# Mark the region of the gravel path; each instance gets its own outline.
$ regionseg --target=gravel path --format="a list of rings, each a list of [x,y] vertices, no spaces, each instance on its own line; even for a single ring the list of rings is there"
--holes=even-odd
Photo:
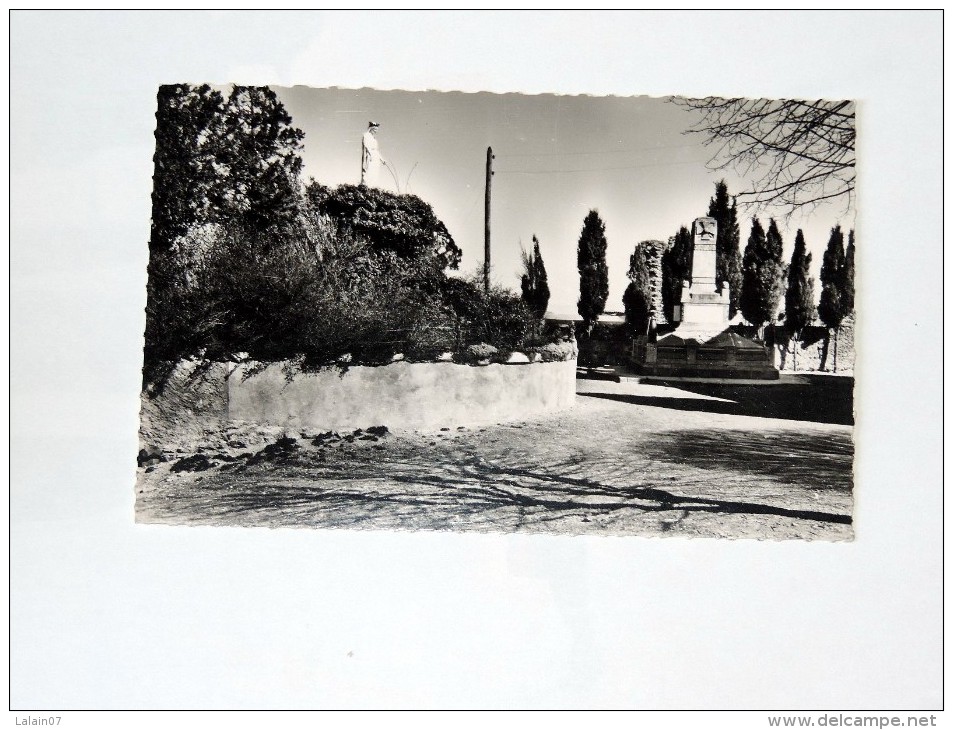
[[[533,421],[465,428],[454,426],[435,432],[316,434],[250,449],[230,435],[211,441],[189,465],[200,471],[177,470],[172,460],[140,470],[136,517],[141,522],[394,529],[437,529],[578,534],[710,536],[779,539],[852,539],[852,449],[849,379],[826,378],[810,383],[750,387],[684,384],[677,387],[579,379],[574,409]]]

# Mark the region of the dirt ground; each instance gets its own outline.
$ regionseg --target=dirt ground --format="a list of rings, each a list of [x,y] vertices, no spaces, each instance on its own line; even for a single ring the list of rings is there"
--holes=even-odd
[[[827,376],[785,377],[781,384],[744,386],[689,383],[670,385],[578,379],[576,406],[570,410],[531,421],[472,427],[452,425],[435,432],[392,432],[379,426],[351,433],[289,433],[240,423],[206,434],[194,447],[140,455],[136,518],[141,522],[296,527],[554,532],[570,534],[718,536],[735,538],[848,540],[852,538],[852,379]]]

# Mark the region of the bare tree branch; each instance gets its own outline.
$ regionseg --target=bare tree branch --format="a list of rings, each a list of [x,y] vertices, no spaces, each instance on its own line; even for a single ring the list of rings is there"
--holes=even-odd
[[[790,212],[828,200],[843,199],[847,208],[853,201],[855,178],[855,115],[853,101],[806,100],[777,100],[709,97],[702,99],[672,97],[671,102],[699,114],[697,121],[686,133],[703,135],[705,144],[715,151],[708,164],[714,169],[734,168],[749,180],[750,188],[737,196],[740,204],[787,206]]]

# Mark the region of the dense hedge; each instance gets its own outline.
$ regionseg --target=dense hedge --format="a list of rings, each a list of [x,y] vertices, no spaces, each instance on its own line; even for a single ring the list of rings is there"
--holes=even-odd
[[[500,290],[486,293],[473,282],[447,276],[461,261],[461,251],[431,206],[418,197],[350,184],[330,188],[313,181],[304,187],[300,183],[302,135],[278,97],[269,87],[234,86],[228,96],[210,87],[175,84],[161,87],[157,99],[156,145],[145,343],[144,387],[161,386],[179,361],[291,361],[308,370],[338,363],[388,363],[398,352],[408,359],[429,359],[481,343],[505,353],[522,345],[536,325],[517,295]]]
[[[403,257],[392,249],[380,248],[349,230],[341,230],[325,217],[316,216],[296,234],[285,229],[260,231],[240,226],[213,225],[192,231],[166,253],[154,252],[150,268],[152,331],[148,333],[146,385],[160,383],[177,361],[189,356],[210,361],[293,361],[303,370],[342,364],[386,364],[399,352],[408,360],[432,360],[444,352],[463,353],[468,345],[483,343],[506,353],[552,341],[531,336],[535,321],[518,295],[496,288],[487,293],[474,281],[445,275],[428,257]]]

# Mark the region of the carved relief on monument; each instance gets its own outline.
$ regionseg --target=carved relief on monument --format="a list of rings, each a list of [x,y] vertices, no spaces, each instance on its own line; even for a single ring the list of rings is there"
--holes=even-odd
[[[703,217],[695,220],[693,225],[694,229],[692,275],[693,288],[696,293],[714,293],[716,285],[716,252],[717,222],[714,218]]]

